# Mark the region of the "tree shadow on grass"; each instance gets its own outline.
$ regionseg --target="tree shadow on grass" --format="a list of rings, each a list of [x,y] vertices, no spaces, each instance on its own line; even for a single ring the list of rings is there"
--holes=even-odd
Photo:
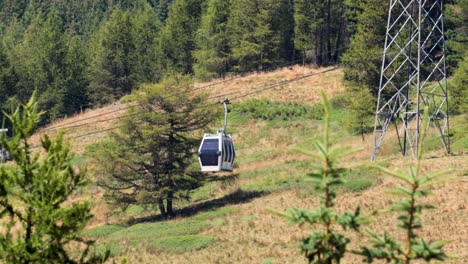
[[[237,189],[237,190],[223,197],[211,200],[206,201],[182,208],[175,211],[176,215],[176,218],[183,217],[189,217],[202,212],[210,211],[218,209],[225,206],[230,205],[241,204],[249,202],[257,198],[264,196],[268,194],[268,192],[260,191],[246,191],[241,189]],[[135,218],[128,221],[127,224],[130,225],[147,222],[151,222],[164,221],[168,219],[159,214],[139,218]]]

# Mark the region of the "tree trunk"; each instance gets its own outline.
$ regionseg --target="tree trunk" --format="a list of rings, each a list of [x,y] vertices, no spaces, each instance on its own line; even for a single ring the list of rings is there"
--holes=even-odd
[[[158,200],[158,205],[161,215],[165,217],[167,216],[167,213],[164,205],[164,201],[161,199]]]
[[[169,217],[174,217],[175,215],[174,211],[173,210],[173,193],[171,192],[169,192],[167,199],[167,213]]]

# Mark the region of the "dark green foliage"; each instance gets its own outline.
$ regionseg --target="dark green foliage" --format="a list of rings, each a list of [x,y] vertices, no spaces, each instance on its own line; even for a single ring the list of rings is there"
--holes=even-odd
[[[361,2],[362,12],[357,18],[358,23],[357,32],[352,39],[348,50],[344,56],[342,61],[346,64],[345,73],[345,79],[348,83],[351,89],[359,89],[367,87],[373,96],[377,96],[380,77],[380,71],[382,60],[382,54],[385,38],[388,10],[388,3],[383,3],[379,0],[368,0]]]
[[[345,8],[343,0],[312,1],[307,0],[297,0],[294,2],[295,10],[294,16],[295,22],[295,42],[296,48],[300,50],[305,58],[310,57],[318,65],[327,65],[337,63],[339,56],[343,51],[343,47],[346,43],[348,38],[345,16]]]
[[[456,72],[452,80],[450,81],[448,89],[449,93],[449,102],[450,112],[459,114],[468,112],[468,58],[466,55],[462,62],[460,62],[459,67]]]
[[[161,33],[159,45],[160,62],[164,69],[169,72],[173,71],[181,73],[191,73],[193,60],[192,53],[195,49],[195,33],[199,26],[204,0],[175,0],[170,8],[169,15],[164,28]]]
[[[405,183],[392,189],[393,194],[402,198],[394,202],[388,211],[398,213],[399,227],[405,231],[406,235],[404,241],[399,241],[386,233],[379,235],[373,231],[369,231],[371,239],[371,247],[363,246],[361,251],[356,253],[363,255],[368,263],[381,259],[389,262],[410,264],[416,260],[423,260],[427,261],[436,260],[444,260],[448,258],[442,247],[447,243],[444,241],[427,241],[416,232],[423,228],[421,214],[423,210],[435,208],[432,204],[425,203],[418,200],[429,195],[434,184],[442,177],[447,175],[448,171],[440,171],[429,173],[424,175],[421,168],[421,162],[423,150],[423,144],[429,119],[429,112],[427,106],[424,111],[425,114],[422,126],[423,130],[419,138],[419,145],[416,164],[415,168],[411,165],[408,171],[396,170],[398,171],[392,171],[379,167],[385,173]]]
[[[348,129],[353,133],[363,133],[368,132],[372,129],[380,78],[380,71],[386,28],[385,30],[388,13],[388,4],[378,0],[367,0],[362,2],[357,6],[352,3],[352,8],[361,8],[362,10],[357,16],[357,32],[353,37],[349,48],[342,58],[345,65],[345,82],[349,93],[348,100],[348,108],[351,112],[351,117],[347,125]]]
[[[191,87],[187,77],[177,76],[155,85],[146,85],[142,87],[143,93],[133,97],[139,103],[139,107],[129,109],[130,117],[122,121],[123,126],[119,132],[112,134],[112,142],[95,151],[94,157],[98,162],[100,177],[99,184],[107,190],[106,197],[111,202],[124,207],[135,204],[145,206],[158,206],[163,216],[174,216],[173,203],[174,199],[189,199],[191,191],[203,185],[211,177],[199,172],[199,167],[192,167],[195,158],[194,151],[199,142],[194,133],[205,127],[213,121],[213,109],[202,107],[205,103],[205,98],[200,96],[191,97],[183,91]]]
[[[90,84],[86,77],[85,72],[87,66],[85,49],[86,45],[83,40],[79,36],[75,35],[70,37],[67,41],[67,51],[64,60],[64,89],[63,100],[64,110],[66,114],[70,114],[82,109],[89,102],[86,88]]]
[[[275,69],[297,59],[322,65],[337,64],[342,60],[346,64],[345,77],[351,94],[349,106],[354,117],[350,128],[354,133],[368,130],[368,120],[372,119],[368,113],[375,111],[374,100],[370,100],[369,94],[376,97],[384,38],[388,3],[377,0],[328,0],[324,1],[286,0],[235,0],[176,0],[85,0],[77,1],[61,0],[47,1],[27,0],[23,1],[3,0],[0,5],[0,106],[5,109],[4,102],[15,96],[24,103],[36,88],[40,107],[48,110],[42,121],[46,123],[71,114],[89,106],[109,103],[129,93],[143,83],[152,83],[173,72],[194,74],[201,80],[223,77],[234,72],[242,73],[252,71]],[[467,36],[468,0],[452,0],[445,2],[448,66],[451,75],[465,55]],[[364,126],[355,122],[365,118]],[[342,56],[351,41],[348,52]]]
[[[230,0],[213,0],[208,1],[207,8],[202,17],[200,27],[196,33],[196,44],[197,48],[193,53],[195,60],[194,71],[197,78],[204,80],[220,76],[228,71],[230,67],[230,58],[229,35],[227,28],[227,24],[230,8]]]
[[[134,73],[136,83],[150,83],[159,81],[162,75],[162,71],[161,67],[158,63],[157,44],[159,33],[162,26],[159,20],[155,19],[156,14],[149,4],[144,4],[141,8],[136,10],[131,13],[132,33],[132,38],[135,48],[135,54],[133,55],[135,62],[135,68],[131,69]]]
[[[374,127],[374,123],[376,103],[376,99],[366,87],[362,87],[361,89],[353,89],[348,93],[347,104],[347,109],[349,109],[350,114],[348,119],[346,121],[347,130],[354,134],[364,134],[372,131]]]
[[[467,51],[468,39],[468,0],[455,0],[447,3],[444,11],[445,19],[446,36],[447,40],[446,42],[447,56],[447,65],[449,74],[453,74],[456,68],[466,55]]]
[[[67,52],[67,49],[64,36],[62,34],[63,24],[56,10],[53,10],[51,14],[46,18],[41,14],[37,15],[28,27],[21,42],[12,51],[14,57],[10,63],[13,63],[16,75],[18,76],[18,81],[16,85],[16,93],[23,102],[32,95],[33,89],[36,89],[38,93],[38,102],[41,108],[49,110],[45,116],[46,121],[53,119],[61,115],[64,111],[64,106],[63,102],[64,94],[65,69],[64,58]]]
[[[88,72],[88,78],[91,80],[88,92],[89,96],[93,102],[101,104],[110,102],[122,96],[131,92],[136,83],[135,68],[136,64],[135,49],[135,44],[132,37],[132,25],[130,19],[129,12],[116,8],[111,15],[108,20],[94,36],[93,41],[91,45],[92,51],[89,55],[90,65]]]
[[[79,202],[69,203],[69,199],[76,189],[85,184],[85,168],[77,169],[72,166],[73,155],[63,140],[63,135],[59,134],[54,141],[47,136],[42,137],[41,144],[45,157],[41,158],[39,154],[31,154],[32,148],[28,141],[33,134],[41,118],[42,113],[37,112],[37,104],[33,97],[27,104],[17,108],[12,114],[8,116],[15,132],[14,137],[8,138],[2,133],[0,143],[11,155],[14,161],[13,165],[4,165],[0,167],[0,221],[2,228],[0,236],[0,260],[5,263],[103,263],[108,256],[89,256],[89,249],[94,241],[82,239],[79,235],[91,217],[89,202]],[[84,249],[79,255],[76,249],[78,245]]]
[[[361,215],[359,207],[352,213],[348,212],[338,215],[335,211],[334,206],[334,201],[336,197],[335,189],[344,182],[344,169],[337,166],[336,162],[338,158],[349,153],[349,150],[337,147],[332,147],[329,142],[330,132],[330,105],[323,92],[322,93],[324,100],[324,108],[325,112],[324,116],[325,124],[323,141],[315,144],[317,153],[299,149],[298,151],[320,161],[321,164],[317,164],[314,172],[309,174],[311,181],[315,183],[315,188],[320,197],[320,206],[312,210],[297,209],[293,208],[287,210],[283,215],[291,221],[300,225],[307,223],[317,227],[312,233],[301,242],[301,249],[309,263],[315,263],[319,264],[328,263],[339,263],[346,253],[346,249],[350,239],[336,231],[335,225],[339,225],[344,230],[351,230],[358,231],[365,218]]]
[[[262,100],[254,99],[242,103],[235,106],[232,111],[236,114],[242,115],[243,116],[247,115],[252,117],[256,119],[271,120],[277,119],[284,120],[288,120],[298,118],[310,118],[321,119],[323,112],[315,107],[312,107],[296,103],[288,103],[274,102],[267,100]]]
[[[232,57],[235,65],[234,69],[240,72],[269,69],[285,60],[280,55],[285,54],[284,49],[286,46],[283,37],[291,35],[290,30],[292,26],[292,21],[285,19],[280,20],[284,15],[285,10],[291,10],[287,1],[264,0],[258,1],[240,0],[232,2],[230,17],[228,23],[228,30],[231,37],[230,42]]]

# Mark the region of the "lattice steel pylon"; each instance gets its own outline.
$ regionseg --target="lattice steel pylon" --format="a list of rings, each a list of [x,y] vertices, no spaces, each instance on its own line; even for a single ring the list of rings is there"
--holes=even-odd
[[[399,144],[403,155],[410,153],[416,158],[418,146],[418,138],[425,106],[429,107],[431,123],[437,130],[443,145],[449,154],[450,151],[446,64],[445,59],[445,40],[444,31],[443,0],[390,0],[385,43],[374,129],[374,145],[371,160],[375,160],[378,151],[391,124],[395,126]]]

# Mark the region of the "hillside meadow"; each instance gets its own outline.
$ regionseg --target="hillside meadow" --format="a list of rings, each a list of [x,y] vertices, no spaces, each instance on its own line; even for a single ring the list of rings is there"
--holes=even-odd
[[[346,130],[349,113],[342,103],[344,99],[343,72],[339,70],[298,81],[233,101],[230,110],[228,133],[232,134],[237,154],[234,180],[223,174],[218,175],[219,181],[208,184],[194,192],[191,201],[177,201],[177,218],[166,222],[160,218],[156,209],[134,206],[122,211],[107,205],[103,198],[103,191],[93,183],[74,196],[73,200],[92,199],[94,217],[84,232],[85,236],[96,239],[96,251],[110,249],[112,256],[110,263],[125,260],[129,263],[306,263],[299,250],[299,240],[313,228],[306,225],[298,227],[271,213],[271,210],[284,210],[291,207],[312,208],[318,206],[318,199],[311,183],[307,181],[307,175],[311,170],[312,161],[292,149],[296,148],[311,149],[313,144],[321,135],[322,126],[320,99],[318,91],[322,88],[331,100],[333,108],[332,121],[332,142],[360,150],[341,160],[339,164],[345,168],[347,183],[339,187],[339,195],[336,202],[339,212],[360,206],[363,214],[371,214],[375,211],[389,206],[394,197],[385,192],[398,182],[369,167],[372,144],[372,134],[352,135]],[[434,193],[427,199],[437,207],[423,214],[424,227],[422,234],[430,240],[442,239],[449,240],[446,250],[457,257],[446,263],[466,263],[468,259],[468,220],[467,197],[468,190],[467,135],[468,117],[465,113],[451,118],[453,155],[446,156],[434,131],[430,130],[423,166],[424,172],[450,168],[452,179],[436,186]],[[62,127],[71,141],[73,150],[78,154],[76,161],[77,165],[88,164],[91,183],[98,177],[93,171],[93,162],[86,154],[94,144],[109,137],[104,131],[117,127],[119,118],[132,103],[125,100],[100,109],[90,110],[72,117],[58,121],[38,132],[54,134],[54,129]],[[210,83],[197,83],[194,87],[202,87],[196,92],[204,92],[213,97],[226,94],[238,96],[281,81],[324,70],[310,67],[295,67],[264,73],[257,73],[241,77],[214,80]],[[409,157],[403,157],[399,154],[394,130],[390,130],[375,163],[391,169],[407,167],[413,160]],[[397,229],[395,216],[391,214],[378,215],[369,226],[364,227],[360,235],[350,234],[353,239],[352,248],[358,248],[360,244],[366,243],[365,229],[384,230],[401,235]],[[361,263],[361,258],[349,255],[343,263]]]

